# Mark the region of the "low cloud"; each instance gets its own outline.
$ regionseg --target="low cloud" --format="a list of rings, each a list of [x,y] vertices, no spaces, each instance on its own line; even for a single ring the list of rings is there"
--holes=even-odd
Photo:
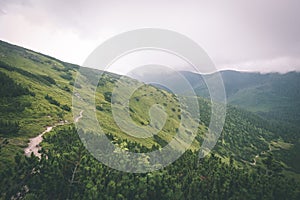
[[[215,63],[219,69],[231,68],[242,70],[266,72],[273,71],[284,72],[294,70],[300,71],[299,59],[300,51],[300,1],[296,0],[249,0],[241,1],[237,0],[219,1],[214,0],[208,1],[204,0],[174,1],[142,1],[138,0],[120,1],[114,0],[110,1],[82,0],[76,1],[40,0],[0,0],[0,39],[33,49],[67,61],[82,64],[89,53],[103,41],[121,32],[139,28],[149,27],[170,29],[181,33],[191,38],[204,48]]]

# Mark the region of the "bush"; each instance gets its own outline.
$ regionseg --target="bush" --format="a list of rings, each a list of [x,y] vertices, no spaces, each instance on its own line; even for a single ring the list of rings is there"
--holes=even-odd
[[[51,104],[58,106],[60,106],[60,103],[47,94],[45,97],[46,100]]]
[[[71,108],[67,105],[63,105],[61,108],[66,111],[70,112],[71,110]]]
[[[28,88],[24,87],[20,84],[17,83],[3,72],[0,72],[0,98],[3,97],[16,97],[24,95],[28,95],[35,96],[35,94],[34,93],[29,91]]]
[[[60,77],[62,77],[64,79],[68,80],[72,80],[73,79],[72,74],[68,73],[65,74],[60,75]]]
[[[104,95],[104,97],[107,102],[111,102],[112,93],[110,92],[105,92]]]
[[[62,88],[64,91],[71,92],[71,89],[68,87],[66,86]]]

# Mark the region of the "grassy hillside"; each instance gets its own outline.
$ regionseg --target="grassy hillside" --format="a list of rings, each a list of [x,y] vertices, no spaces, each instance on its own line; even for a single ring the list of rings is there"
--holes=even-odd
[[[89,123],[88,112],[96,112],[96,116],[104,132],[113,143],[127,150],[135,152],[145,152],[161,149],[172,139],[178,130],[180,122],[180,116],[184,111],[179,105],[177,97],[170,93],[150,85],[143,84],[133,94],[129,102],[130,115],[135,124],[150,130],[152,125],[148,112],[152,105],[158,104],[163,108],[168,116],[167,120],[161,131],[155,136],[144,139],[131,136],[123,132],[116,124],[111,112],[111,101],[113,89],[120,76],[106,72],[98,84],[97,76],[100,72],[96,70],[85,68],[77,75],[79,67],[5,42],[0,42],[0,74],[1,80],[0,109],[0,174],[1,198],[6,199],[19,194],[19,198],[25,197],[29,199],[83,199],[99,198],[110,199],[124,199],[155,198],[174,199],[176,193],[178,200],[186,197],[190,199],[201,198],[225,198],[240,199],[246,196],[250,199],[255,199],[263,194],[267,200],[288,193],[287,197],[297,199],[298,186],[290,177],[298,178],[300,171],[298,167],[299,163],[298,148],[293,137],[298,138],[294,131],[289,131],[289,137],[281,133],[284,128],[249,112],[229,106],[223,131],[211,155],[199,162],[197,158],[197,152],[207,132],[210,118],[210,102],[200,97],[198,99],[200,108],[201,118],[200,123],[190,120],[191,124],[197,126],[197,135],[188,152],[174,164],[166,168],[156,172],[139,175],[123,173],[110,169],[98,162],[88,153],[79,139],[73,124],[74,118],[79,115],[80,111],[78,107],[72,107],[72,98],[86,109],[80,121]],[[44,131],[47,126],[58,124],[65,124],[44,135],[45,139],[42,144],[42,159],[24,157],[24,149],[27,145],[28,139],[37,135]],[[91,104],[93,83],[97,84],[95,99],[95,108]],[[178,149],[186,145],[187,138],[180,138],[176,144]],[[76,75],[87,78],[87,83],[75,82]],[[125,77],[125,82],[130,85],[138,81]],[[117,99],[113,103],[116,109],[122,109]],[[154,126],[159,126],[160,119],[156,119]],[[276,191],[278,185],[284,185],[281,190]],[[93,126],[89,126],[91,131],[95,131]],[[199,187],[204,191],[199,193]],[[232,94],[237,94],[234,89]]]
[[[13,129],[0,132],[1,141],[7,141],[7,144],[1,146],[0,168],[3,169],[6,164],[12,164],[12,159],[16,152],[23,153],[22,148],[26,146],[29,137],[35,136],[43,131],[46,126],[52,125],[60,121],[72,122],[72,114],[69,109],[71,106],[71,97],[73,76],[76,70],[76,66],[73,67],[57,60],[39,54],[4,42],[0,42],[0,73],[3,78],[1,80],[2,88],[7,94],[2,93],[0,101],[1,101],[0,121],[4,123],[8,122],[17,124],[16,130]]]
[[[8,144],[2,146],[1,151],[0,164],[2,169],[13,161],[12,159],[16,152],[22,153],[22,148],[26,147],[29,138],[37,135],[43,131],[45,127],[56,124],[60,122],[69,123],[73,123],[72,104],[72,95],[75,77],[78,70],[78,66],[72,65],[35,52],[11,45],[1,41],[0,48],[0,74],[3,78],[2,88],[7,94],[2,93],[1,99],[1,112],[0,116],[1,128],[0,136],[2,141],[8,141]],[[178,117],[181,113],[173,95],[155,88],[151,86],[145,85],[135,92],[130,103],[132,119],[139,125],[147,126],[149,122],[149,116],[146,114],[148,109],[154,104],[160,104],[164,107],[166,112],[170,117],[166,123],[162,131],[154,137],[143,139],[136,138],[129,136],[121,131],[115,123],[111,113],[110,100],[106,95],[112,92],[113,84],[120,77],[112,74],[106,74],[101,80],[96,96],[96,113],[100,123],[105,133],[124,139],[128,139],[149,148],[156,145],[162,146],[171,140],[180,121]],[[81,76],[87,76],[98,73],[93,70],[86,69]],[[204,125],[199,124],[199,134],[204,134]],[[190,149],[196,149],[200,145],[196,140]],[[92,97],[87,94],[81,97],[87,102]],[[84,88],[79,85],[75,85],[76,89],[81,90],[85,94]],[[180,140],[178,145],[182,145],[185,142]],[[76,110],[74,114],[81,112]],[[6,130],[6,127],[10,127],[10,130]],[[16,95],[11,92],[15,90]],[[88,120],[83,117],[82,120]]]

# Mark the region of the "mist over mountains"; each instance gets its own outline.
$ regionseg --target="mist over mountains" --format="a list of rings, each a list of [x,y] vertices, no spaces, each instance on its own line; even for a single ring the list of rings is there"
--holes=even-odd
[[[228,70],[219,72],[222,77],[227,98],[228,103],[258,114],[263,117],[273,120],[281,121],[281,122],[294,125],[299,127],[300,121],[300,72],[289,72],[284,74],[276,73],[266,73],[266,74],[251,72],[243,72]],[[158,83],[167,83],[179,87],[181,86],[177,84],[176,77],[183,76],[190,84],[197,95],[207,98],[210,98],[209,92],[205,81],[212,78],[217,74],[209,74],[203,75],[187,71],[173,72],[164,72],[160,73],[147,70],[143,72],[132,73],[130,76],[141,81],[150,82],[154,85],[170,91],[167,87],[161,84],[155,84]],[[180,91],[184,94],[186,91]]]

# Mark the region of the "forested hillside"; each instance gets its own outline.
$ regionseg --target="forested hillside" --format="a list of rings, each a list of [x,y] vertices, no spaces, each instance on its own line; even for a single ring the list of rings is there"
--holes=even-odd
[[[143,174],[137,174],[120,172],[107,167],[100,163],[89,155],[79,139],[75,129],[72,127],[64,127],[56,130],[45,136],[43,155],[40,161],[35,157],[23,159],[21,155],[17,155],[15,159],[17,164],[15,168],[10,168],[5,170],[6,178],[1,180],[1,188],[6,196],[23,197],[26,199],[298,199],[297,193],[298,187],[296,182],[283,176],[279,171],[271,170],[267,173],[262,170],[252,170],[247,167],[243,168],[236,168],[234,159],[230,159],[229,163],[225,163],[213,154],[199,161],[197,152],[187,151],[181,158],[171,165],[159,171]],[[118,140],[119,144],[125,142]]]
[[[84,93],[85,86],[74,81],[80,67],[4,42],[0,42],[0,146],[0,199],[164,199],[300,199],[300,176],[298,148],[299,137],[294,128],[289,129],[250,112],[230,106],[227,109],[227,115],[223,131],[215,147],[207,157],[199,160],[198,151],[207,132],[211,113],[211,102],[201,97],[198,98],[201,116],[194,142],[183,156],[170,165],[158,171],[138,174],[121,172],[110,168],[102,164],[89,153],[78,136],[74,122],[89,120],[85,113],[72,107],[72,96],[83,104],[89,101],[88,93]],[[180,109],[175,95],[159,88],[144,84],[134,92],[130,100],[130,116],[136,124],[146,127],[150,124],[148,109],[155,104],[160,104],[169,117],[159,134],[145,139],[129,136],[121,130],[114,121],[111,108],[112,91],[120,75],[105,73],[97,84],[95,108],[91,108],[96,115],[105,134],[113,144],[131,152],[147,152],[160,149],[170,142],[178,130],[181,115],[184,111]],[[41,145],[41,160],[33,154],[29,157],[25,156],[24,149],[30,139],[42,133],[47,127],[52,127],[52,131],[44,133]],[[78,75],[86,77],[91,81],[97,81],[99,71],[86,68]],[[185,145],[185,139],[177,141],[176,145]],[[141,161],[146,166],[151,164],[146,159]],[[128,83],[137,81],[127,78]],[[73,91],[82,91],[85,96]],[[122,160],[117,161],[122,164]]]
[[[300,95],[300,72],[290,72],[285,74],[273,73],[264,74],[247,72],[227,71],[220,71],[223,80],[228,100],[228,103],[253,112],[261,116],[271,120],[275,120],[288,125],[289,126],[295,126],[299,127],[300,121],[300,101],[299,103]],[[181,72],[193,86],[198,94],[204,97],[209,97],[206,85],[199,74],[188,72]],[[215,75],[204,75],[209,79]]]

